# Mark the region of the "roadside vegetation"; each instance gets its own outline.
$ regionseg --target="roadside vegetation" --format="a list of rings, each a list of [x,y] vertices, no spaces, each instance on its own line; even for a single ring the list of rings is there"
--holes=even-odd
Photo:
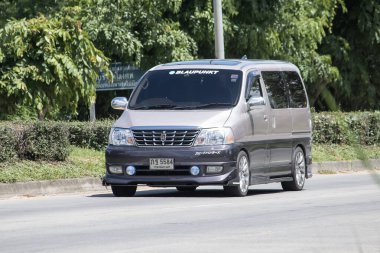
[[[0,2],[0,119],[5,121],[0,121],[0,182],[9,182],[102,175],[104,171],[104,149],[107,143],[111,121],[85,122],[66,122],[72,119],[85,119],[88,106],[96,97],[96,79],[101,70],[111,82],[112,76],[108,69],[109,63],[118,62],[131,64],[145,70],[157,64],[173,61],[214,58],[213,10],[212,1],[175,0],[139,0],[65,0],[59,1],[5,0]],[[361,1],[347,0],[317,1],[259,1],[223,0],[223,16],[226,58],[241,58],[244,54],[250,59],[278,59],[292,62],[299,66],[308,92],[310,105],[317,111],[338,111],[325,113],[313,113],[313,154],[315,162],[379,158],[380,134],[380,78],[378,68],[380,64],[380,3],[376,0]],[[110,117],[108,97],[102,96],[107,105],[96,109],[98,114]],[[368,111],[344,113],[339,111]],[[55,120],[50,123],[42,120]]]
[[[317,163],[327,161],[340,161],[359,160],[363,159],[357,151],[355,147],[350,145],[345,145],[329,144],[331,145],[323,144],[315,144],[312,148],[312,152],[313,162]],[[380,145],[365,145],[361,146],[362,151],[367,155],[367,159],[380,159]]]
[[[81,108],[86,108],[94,100],[96,80],[99,70],[105,72],[111,82],[108,64],[117,62],[131,64],[144,70],[161,63],[184,60],[214,58],[214,26],[212,1],[176,0],[64,0],[58,1],[24,0],[1,0],[0,5],[0,119],[10,119],[16,116],[56,120],[79,117]],[[223,18],[226,58],[241,58],[244,54],[249,59],[275,59],[289,61],[297,65],[300,69],[308,92],[310,105],[318,111],[334,110],[330,105],[331,99],[335,99],[339,109],[343,111],[380,110],[380,78],[378,68],[380,64],[380,4],[378,0],[356,1],[352,0],[304,1],[223,0]],[[97,108],[97,113],[107,116],[109,107]]]
[[[105,166],[104,151],[108,141],[108,134],[113,122],[109,121],[82,122],[38,121],[31,122],[11,121],[0,121],[0,183],[6,183],[36,180],[45,180],[84,177],[88,176],[99,177],[103,175]],[[362,160],[380,158],[380,111],[373,112],[358,112],[344,113],[340,112],[326,113],[313,113],[313,142],[312,153],[314,162],[333,161]]]
[[[86,148],[82,148],[71,146],[71,151],[66,161],[55,162],[49,161],[33,161],[21,160],[13,162],[0,163],[0,183],[7,183],[61,179],[87,177],[102,177],[105,172],[105,158],[104,151],[100,151]],[[315,144],[313,147],[313,163],[329,161],[359,160],[358,154],[352,146],[348,145],[327,145]],[[369,146],[362,146],[363,150],[367,155],[369,159],[380,159],[380,146],[375,145]],[[332,174],[328,171],[322,172],[324,174]]]
[[[71,151],[66,161],[35,161],[21,160],[14,162],[10,162],[0,163],[0,183],[8,183],[32,181],[61,179],[85,177],[99,177],[103,175],[105,169],[104,152],[88,149],[75,147],[71,147]]]

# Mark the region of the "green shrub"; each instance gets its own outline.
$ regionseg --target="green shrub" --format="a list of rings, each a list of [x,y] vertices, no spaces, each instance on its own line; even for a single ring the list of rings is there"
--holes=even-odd
[[[26,128],[23,134],[23,138],[22,143],[18,148],[22,151],[20,155],[24,158],[31,160],[61,161],[63,161],[68,157],[69,153],[69,149],[70,145],[68,137],[69,133],[66,126],[57,122],[35,122]]]
[[[342,144],[347,143],[347,139],[345,135],[344,126],[343,128],[343,123],[337,115],[333,115],[328,113],[322,113],[316,114],[316,112],[313,116],[313,142],[318,143],[329,143]]]
[[[323,144],[352,144],[357,143],[363,145],[371,145],[380,143],[380,114],[379,110],[374,112],[348,112],[350,113],[335,112],[313,113],[313,142]]]
[[[380,144],[380,114],[379,110],[374,112],[352,112],[348,113],[338,112],[331,112],[313,113],[313,142],[323,144],[346,144],[350,145],[354,142],[365,145]],[[92,123],[88,122],[70,122],[66,123],[69,129],[70,135],[70,143],[75,146],[100,150],[104,150],[108,142],[108,135],[113,121],[97,121]]]
[[[0,162],[2,162],[14,160],[17,158],[17,153],[16,149],[18,141],[17,135],[16,135],[14,130],[9,126],[5,125],[0,125]]]
[[[0,162],[10,161],[18,158],[32,160],[61,161],[65,160],[69,154],[70,143],[68,138],[69,134],[67,127],[59,122],[32,122],[28,123],[20,122],[2,122],[0,125]]]
[[[380,142],[380,111],[372,113],[367,112],[355,113],[348,113],[345,120],[349,128],[352,132],[354,134],[354,138],[358,143],[366,145],[372,145]]]
[[[29,123],[21,122],[0,122],[0,162],[12,160],[18,157],[24,159],[37,160],[60,161],[65,160],[69,153],[69,145],[98,150],[104,150],[108,142],[108,135],[113,121],[97,121],[95,122],[33,122]],[[350,145],[354,143],[358,143],[364,145],[380,144],[380,111],[373,112],[352,112],[348,113],[336,112],[313,113],[313,142],[321,144],[343,144]]]
[[[96,150],[104,150],[108,143],[108,135],[110,131],[112,123],[111,121],[98,121],[94,122],[72,122],[64,123],[67,125],[69,132],[69,139],[71,144],[79,147],[95,149]]]

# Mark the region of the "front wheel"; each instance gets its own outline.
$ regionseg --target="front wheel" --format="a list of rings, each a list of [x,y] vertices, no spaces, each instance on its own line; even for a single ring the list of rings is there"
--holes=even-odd
[[[247,154],[243,151],[239,151],[241,152],[238,154],[237,163],[237,167],[239,183],[238,185],[226,186],[224,186],[224,191],[229,195],[239,197],[243,197],[247,195],[249,186],[250,178],[249,166],[249,162]]]
[[[131,197],[135,195],[137,188],[136,184],[135,186],[111,186],[112,191],[114,196],[117,197]]]
[[[303,189],[305,181],[306,169],[306,165],[305,158],[303,150],[299,147],[297,147],[294,152],[292,162],[292,172],[293,180],[288,182],[281,182],[283,190],[288,191],[299,191]]]

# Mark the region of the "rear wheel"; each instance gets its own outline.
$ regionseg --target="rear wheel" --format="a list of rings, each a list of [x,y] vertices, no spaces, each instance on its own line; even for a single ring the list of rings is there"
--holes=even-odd
[[[247,195],[249,186],[250,178],[249,166],[249,162],[247,154],[243,151],[239,151],[241,152],[238,154],[237,163],[237,167],[239,183],[238,185],[226,186],[224,186],[224,191],[229,195],[238,197],[242,197]]]
[[[114,196],[117,197],[131,197],[135,195],[137,188],[137,186],[111,186],[112,191]]]
[[[293,180],[288,182],[281,182],[283,190],[288,191],[299,191],[303,189],[305,181],[306,169],[306,165],[305,158],[303,150],[299,147],[297,147],[294,152],[292,162],[292,172]]]
[[[190,192],[195,191],[197,187],[195,186],[179,186],[175,188],[179,191],[186,192]]]

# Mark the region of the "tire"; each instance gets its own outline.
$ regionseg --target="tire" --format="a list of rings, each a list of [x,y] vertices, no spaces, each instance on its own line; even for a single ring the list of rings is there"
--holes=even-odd
[[[184,192],[192,192],[196,190],[197,186],[178,186],[175,188],[179,191]]]
[[[131,197],[135,195],[137,188],[137,186],[111,186],[112,191],[114,196],[117,197]]]
[[[249,160],[247,155],[244,151],[240,151],[238,155],[237,162],[237,169],[238,173],[239,185],[224,186],[224,190],[227,195],[237,197],[243,197],[247,195],[250,181]]]
[[[281,183],[283,190],[288,191],[299,191],[303,189],[305,181],[306,171],[306,165],[305,156],[303,150],[299,147],[297,147],[294,152],[293,154],[292,163],[292,174],[293,180],[291,181],[285,182],[281,182]]]

